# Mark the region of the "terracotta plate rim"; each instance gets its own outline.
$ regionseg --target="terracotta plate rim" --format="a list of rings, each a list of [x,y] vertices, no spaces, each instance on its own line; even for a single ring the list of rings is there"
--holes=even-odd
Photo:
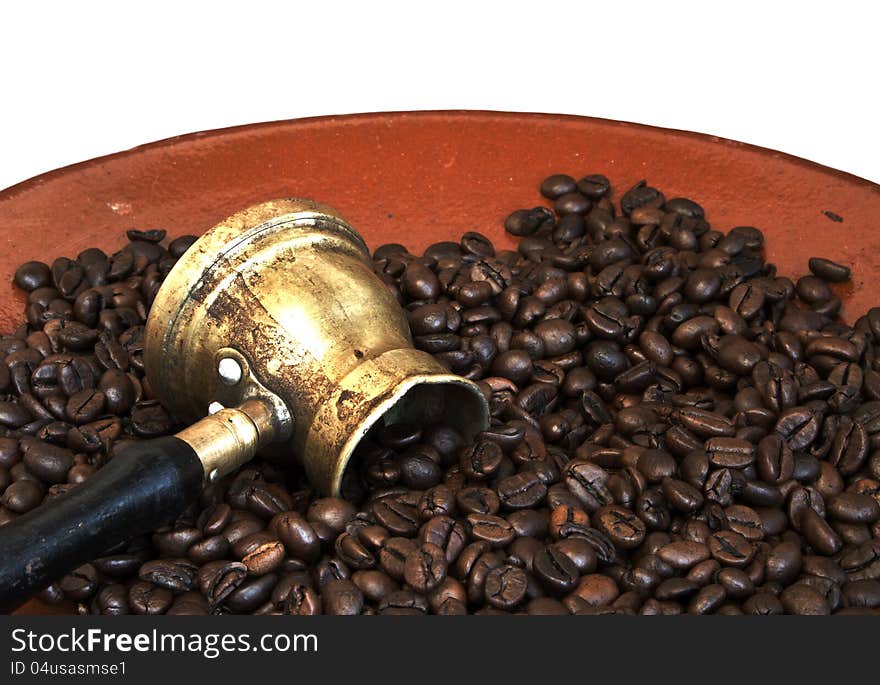
[[[791,164],[838,178],[880,194],[880,184],[847,172],[778,150],[704,133],[598,117],[564,114],[483,110],[447,110],[410,110],[354,113],[274,120],[192,132],[150,142],[127,149],[64,166],[31,177],[0,191],[0,201],[7,200],[55,178],[113,160],[137,155],[148,150],[176,147],[197,140],[222,138],[226,136],[267,129],[305,128],[326,123],[386,121],[394,119],[441,119],[490,120],[499,118],[526,121],[542,120],[555,123],[587,123],[599,127],[633,129],[680,139],[691,140],[721,147],[747,150],[757,154],[783,160]]]

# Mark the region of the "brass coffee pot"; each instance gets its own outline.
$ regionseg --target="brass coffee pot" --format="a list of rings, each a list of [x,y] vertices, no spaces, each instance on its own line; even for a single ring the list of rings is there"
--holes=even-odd
[[[442,421],[457,427],[467,440],[488,425],[488,404],[477,384],[451,374],[429,354],[413,348],[406,317],[389,290],[373,272],[364,239],[330,207],[303,199],[282,199],[255,205],[226,219],[199,238],[173,267],[156,295],[146,326],[145,367],[150,388],[176,418],[195,422],[174,436],[132,443],[92,478],[58,499],[0,528],[0,609],[11,608],[54,579],[131,538],[172,522],[208,483],[234,471],[265,447],[280,456],[300,460],[313,487],[322,494],[339,495],[350,459],[361,440],[375,424]]]

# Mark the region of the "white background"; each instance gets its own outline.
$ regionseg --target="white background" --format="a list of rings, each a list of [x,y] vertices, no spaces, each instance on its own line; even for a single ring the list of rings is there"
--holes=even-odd
[[[880,150],[877,143],[878,56],[877,19],[868,2],[780,3],[775,2],[697,3],[548,0],[538,3],[424,2],[310,2],[153,2],[146,3],[8,2],[0,10],[0,189],[54,168],[181,133],[259,121],[365,111],[462,108],[555,112],[598,116],[711,133],[791,153],[880,182]]]

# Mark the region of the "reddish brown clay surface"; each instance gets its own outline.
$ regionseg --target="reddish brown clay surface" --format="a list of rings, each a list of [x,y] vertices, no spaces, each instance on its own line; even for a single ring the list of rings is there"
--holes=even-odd
[[[112,251],[123,244],[125,228],[168,228],[170,236],[200,232],[247,205],[282,196],[307,196],[337,207],[373,247],[387,241],[402,242],[415,251],[468,230],[484,231],[500,245],[511,245],[501,227],[505,215],[516,207],[539,205],[538,184],[549,173],[606,173],[619,194],[644,177],[671,197],[684,194],[702,203],[713,226],[723,231],[737,225],[756,225],[766,233],[768,257],[787,275],[803,275],[809,255],[824,256],[854,267],[854,281],[838,290],[845,298],[847,318],[852,319],[880,299],[867,284],[880,273],[880,185],[777,152],[708,136],[598,119],[549,115],[478,112],[426,112],[329,117],[254,125],[178,137],[51,172],[0,192],[0,329],[6,331],[22,320],[22,298],[10,285],[15,266],[24,261],[74,255],[93,244]],[[826,210],[844,218],[840,223],[827,218]]]
[[[608,174],[618,193],[644,177],[671,197],[684,193],[703,204],[714,227],[724,230],[737,225],[756,225],[768,234],[768,254],[784,274],[805,273],[807,256],[819,254],[854,266],[855,275],[848,310],[851,315],[869,306],[874,295],[862,285],[879,269],[880,185],[779,153],[713,137],[604,120],[566,116],[477,112],[427,112],[329,117],[255,125],[179,137],[54,171],[0,192],[0,233],[5,244],[0,254],[0,322],[8,326],[21,317],[20,300],[8,286],[15,265],[27,259],[51,259],[95,244],[111,250],[121,245],[124,228],[166,227],[171,235],[200,231],[249,204],[284,195],[308,196],[337,207],[374,247],[384,241],[400,241],[414,249],[476,229],[505,244],[501,222],[510,209],[539,203],[537,187],[542,177],[553,172]],[[843,217],[842,224],[830,220],[825,210]]]

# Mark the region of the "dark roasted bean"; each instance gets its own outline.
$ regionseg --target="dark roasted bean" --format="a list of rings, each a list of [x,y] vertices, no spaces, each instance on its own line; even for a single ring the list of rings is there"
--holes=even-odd
[[[830,610],[822,594],[816,590],[802,583],[797,583],[788,587],[781,593],[780,598],[785,612],[789,614],[806,615],[830,615]]]
[[[487,601],[494,607],[504,609],[511,609],[518,605],[525,597],[528,587],[528,579],[526,573],[521,569],[511,565],[505,564],[489,571],[484,582],[484,590]]]
[[[501,449],[496,443],[488,441],[481,441],[465,447],[460,456],[460,463],[465,474],[471,479],[482,479],[490,476],[497,471],[501,464],[503,454]]]
[[[827,259],[814,257],[809,259],[809,268],[812,273],[823,280],[836,283],[848,281],[851,277],[851,271],[849,267],[839,264]]]
[[[609,537],[614,544],[623,549],[632,549],[639,546],[642,542],[646,533],[646,524],[631,511],[623,507],[615,505],[609,505],[601,508],[594,513],[593,518],[595,527]]]
[[[363,607],[364,595],[353,581],[346,579],[331,580],[324,586],[321,593],[323,607],[325,612],[332,615],[355,615],[360,614]]]
[[[463,524],[448,516],[438,515],[429,520],[422,528],[420,532],[420,539],[426,543],[430,543],[443,550],[447,563],[451,564],[458,558],[467,543],[467,533]]]
[[[608,475],[602,468],[587,461],[575,460],[568,464],[565,471],[565,482],[570,491],[575,495],[588,511],[593,511],[613,501],[613,497],[606,487]]]
[[[456,496],[456,503],[459,510],[463,513],[468,514],[472,513],[487,514],[494,514],[498,512],[500,508],[500,499],[494,490],[483,487],[468,487],[460,489]]]
[[[574,595],[585,602],[590,606],[595,607],[601,607],[610,605],[619,595],[620,593],[616,583],[613,579],[607,576],[599,574],[589,574],[582,577],[579,584],[574,591]]]
[[[672,542],[660,548],[657,552],[659,558],[674,568],[679,569],[687,569],[709,558],[710,554],[709,548],[704,544],[684,541]]]
[[[173,593],[166,588],[157,586],[149,582],[139,582],[134,584],[129,588],[128,595],[129,605],[134,613],[144,615],[151,615],[164,614],[171,606],[173,599]]]
[[[436,588],[446,576],[447,568],[447,562],[444,550],[429,542],[427,542],[408,554],[404,566],[404,580],[417,591],[424,594]]]
[[[142,565],[139,572],[140,579],[175,592],[181,592],[189,590],[195,586],[198,573],[198,568],[189,561],[182,559],[162,559],[148,562]]]
[[[241,563],[223,560],[224,561],[211,561],[200,568],[198,575],[199,588],[211,604],[219,605],[244,581],[248,574],[248,569],[246,565]]]
[[[521,509],[534,507],[543,500],[547,492],[547,488],[536,472],[522,471],[500,481],[497,487],[498,496],[503,506],[509,509]]]
[[[556,174],[545,178],[540,187],[540,191],[543,196],[549,199],[555,199],[565,194],[574,192],[578,189],[578,185],[572,177],[564,174]]]
[[[708,540],[708,545],[711,555],[722,565],[741,567],[746,566],[753,558],[755,551],[750,541],[740,534],[732,531],[719,531],[711,535]]]
[[[403,580],[406,560],[409,555],[417,549],[417,543],[409,538],[393,537],[386,540],[382,545],[379,551],[379,563],[383,570],[393,578],[399,580]]]
[[[504,519],[498,516],[486,514],[471,514],[466,518],[470,527],[470,533],[473,538],[485,541],[494,547],[504,547],[512,541],[515,536],[515,532],[512,526]]]

